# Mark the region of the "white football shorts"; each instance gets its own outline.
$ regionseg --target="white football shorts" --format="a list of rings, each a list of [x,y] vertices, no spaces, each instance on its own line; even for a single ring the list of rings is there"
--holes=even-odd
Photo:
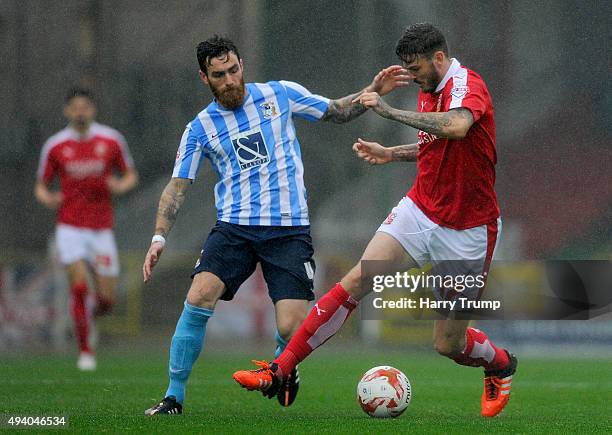
[[[380,226],[377,231],[385,232],[395,238],[421,267],[430,262],[442,262],[448,260],[461,260],[482,261],[483,269],[488,268],[499,242],[502,224],[500,218],[494,223],[463,230],[456,230],[441,226],[430,220],[407,195],[398,204]]]
[[[98,275],[112,277],[119,275],[119,264],[118,253],[113,231],[109,229],[96,230],[92,229],[76,227],[64,224],[58,224],[56,230],[56,240],[59,257],[62,264],[67,265],[80,260],[85,260],[92,266]]]

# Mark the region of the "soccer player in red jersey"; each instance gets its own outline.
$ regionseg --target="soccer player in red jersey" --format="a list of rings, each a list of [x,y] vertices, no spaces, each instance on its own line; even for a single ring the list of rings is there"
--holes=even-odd
[[[63,112],[69,122],[68,126],[48,139],[42,149],[35,188],[35,198],[48,208],[57,211],[56,243],[59,259],[66,268],[72,297],[72,314],[80,353],[77,365],[80,370],[95,370],[96,362],[89,335],[93,314],[106,314],[112,309],[119,271],[118,255],[113,232],[112,196],[125,193],[136,187],[138,176],[124,138],[120,133],[113,129],[95,122],[96,108],[91,94],[87,89],[76,88],[69,91]],[[88,292],[89,274],[92,270],[95,289],[95,297]],[[55,177],[59,177],[60,191],[55,191],[50,188]]]
[[[496,157],[494,113],[491,98],[482,77],[450,57],[443,33],[430,24],[416,24],[407,28],[397,45],[396,52],[411,78],[420,87],[417,112],[399,110],[388,106],[376,92],[364,92],[355,100],[370,108],[379,115],[418,129],[418,143],[387,148],[377,143],[359,139],[352,147],[359,157],[376,166],[396,161],[417,161],[418,174],[414,185],[379,228],[363,253],[361,260],[385,260],[421,266],[430,261],[461,260],[478,262],[481,274],[487,272],[499,239],[501,224],[494,186]],[[361,261],[332,289],[318,301],[283,353],[270,364],[258,361],[259,369],[235,372],[234,379],[245,388],[252,390],[274,389],[293,367],[336,333],[359,302],[371,289],[361,287],[362,268]],[[500,413],[508,402],[512,378],[517,366],[516,356],[495,345],[484,332],[469,326],[469,320],[435,320],[434,329],[434,346],[437,352],[462,365],[484,368],[485,374],[481,408],[483,417],[493,417]]]

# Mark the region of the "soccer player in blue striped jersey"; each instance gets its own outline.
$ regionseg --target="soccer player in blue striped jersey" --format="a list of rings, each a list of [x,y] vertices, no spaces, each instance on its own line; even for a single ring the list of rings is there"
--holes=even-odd
[[[172,177],[160,198],[154,235],[143,266],[144,281],[147,282],[164,249],[165,240],[175,221],[188,187],[195,178],[203,160],[209,160],[219,179],[214,190],[218,220],[204,243],[200,258],[192,274],[192,282],[170,346],[169,386],[163,400],[145,411],[146,415],[182,413],[186,382],[203,346],[206,326],[218,300],[231,300],[240,286],[260,264],[276,314],[277,356],[308,314],[309,301],[313,300],[313,279],[315,268],[303,174],[304,170],[294,119],[301,118],[311,121],[324,120],[343,124],[366,112],[366,107],[353,101],[365,90],[383,95],[408,83],[407,71],[397,64],[381,70],[363,91],[335,100],[311,93],[298,83],[287,81],[244,84],[243,62],[233,41],[215,35],[197,46],[200,79],[213,92],[214,100],[187,125],[181,139]],[[296,368],[276,395],[280,405],[289,406],[295,398],[299,385],[299,376]]]

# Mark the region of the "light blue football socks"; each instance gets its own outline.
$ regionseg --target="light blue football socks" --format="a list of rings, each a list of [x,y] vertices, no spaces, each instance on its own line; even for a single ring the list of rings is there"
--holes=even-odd
[[[277,331],[275,335],[275,338],[277,345],[275,352],[275,358],[277,358],[284,350],[288,343],[287,341],[283,339]]]
[[[206,309],[194,306],[185,301],[183,310],[177,324],[170,348],[169,374],[170,380],[166,396],[175,396],[177,401],[182,404],[185,396],[185,386],[192,369],[194,363],[198,357],[203,347],[206,325],[208,320],[213,314],[213,310]]]

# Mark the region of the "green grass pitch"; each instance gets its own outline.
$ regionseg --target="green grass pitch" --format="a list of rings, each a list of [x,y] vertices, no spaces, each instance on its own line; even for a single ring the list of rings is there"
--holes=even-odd
[[[249,355],[225,354],[211,350],[202,354],[191,376],[183,415],[149,418],[143,417],[143,410],[161,398],[166,386],[166,354],[162,352],[143,354],[99,353],[99,369],[93,373],[81,373],[76,371],[74,357],[0,357],[0,383],[3,398],[0,410],[1,415],[69,415],[69,427],[57,432],[120,433],[130,432],[151,433],[271,433],[275,434],[320,433],[481,433],[603,433],[612,431],[612,365],[609,359],[538,359],[519,356],[519,369],[514,379],[512,397],[502,416],[487,421],[479,416],[482,387],[482,370],[458,366],[444,358],[428,353],[374,351],[366,353],[365,345],[354,351],[322,349],[301,365],[302,386],[296,404],[284,410],[273,400],[264,399],[259,393],[244,391],[230,378],[234,370],[250,367]],[[368,417],[356,403],[356,385],[361,375],[369,368],[383,364],[392,365],[404,371],[413,383],[412,404],[399,419],[380,420]]]

